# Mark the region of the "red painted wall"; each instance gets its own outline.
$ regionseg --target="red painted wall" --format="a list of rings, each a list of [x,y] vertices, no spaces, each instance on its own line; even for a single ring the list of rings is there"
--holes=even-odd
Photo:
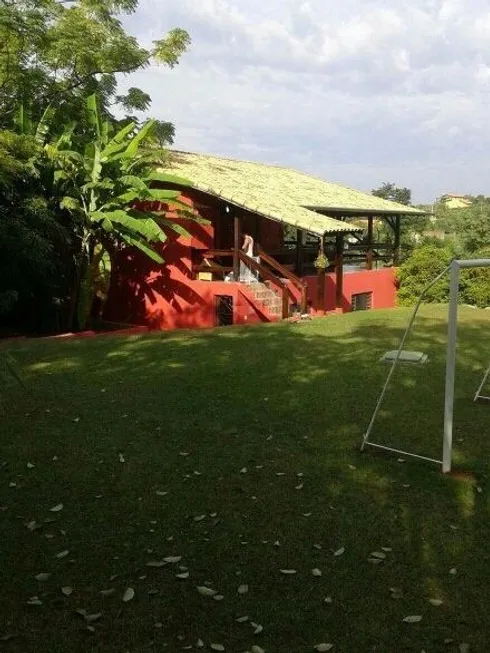
[[[342,308],[346,313],[352,309],[352,295],[367,292],[372,292],[372,309],[394,308],[396,299],[395,272],[393,268],[384,268],[379,270],[348,272],[344,273],[343,294],[343,304]],[[336,310],[336,286],[334,273],[328,273],[325,278],[325,311]],[[304,278],[308,286],[309,298],[313,300],[313,306],[317,295],[317,276],[309,276]]]
[[[190,233],[190,237],[179,236],[172,231],[168,231],[168,240],[158,248],[164,260],[163,264],[158,264],[137,250],[126,248],[120,252],[114,263],[112,282],[104,312],[104,318],[111,321],[148,326],[155,329],[198,328],[216,326],[216,295],[228,295],[233,297],[234,324],[257,323],[263,321],[263,316],[240,290],[240,284],[215,281],[211,282],[194,280],[192,269],[192,249],[208,249],[213,247],[213,225],[202,225],[189,220],[177,219]]]

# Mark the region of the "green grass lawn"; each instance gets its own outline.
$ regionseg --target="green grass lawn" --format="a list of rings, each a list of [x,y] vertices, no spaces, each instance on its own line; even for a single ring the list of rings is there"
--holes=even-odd
[[[5,378],[1,385],[0,518],[0,651],[67,653],[77,652],[132,653],[191,650],[219,650],[275,653],[313,651],[316,644],[332,643],[334,653],[460,652],[490,651],[490,525],[488,476],[490,406],[472,404],[472,397],[490,355],[490,312],[462,308],[460,318],[455,418],[455,463],[476,475],[476,482],[443,476],[436,465],[369,452],[361,454],[358,449],[388,368],[377,362],[383,351],[396,347],[410,313],[405,309],[336,316],[297,325],[285,324],[200,332],[73,340],[20,341],[9,345],[28,391]],[[440,458],[442,445],[446,311],[441,306],[424,308],[406,348],[425,350],[431,360],[426,366],[399,370],[373,434],[376,441]],[[387,555],[379,565],[369,561],[372,551]],[[197,586],[216,590],[216,597],[200,595]],[[135,590],[132,600],[122,601],[127,588]],[[421,616],[419,623],[405,623],[404,617]]]

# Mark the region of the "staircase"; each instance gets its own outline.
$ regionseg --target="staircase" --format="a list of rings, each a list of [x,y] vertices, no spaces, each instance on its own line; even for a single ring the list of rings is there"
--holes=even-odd
[[[281,298],[274,292],[270,289],[266,283],[258,282],[253,283],[241,284],[241,288],[244,294],[252,297],[255,303],[264,308],[263,312],[273,320],[280,320],[282,317],[282,305]]]

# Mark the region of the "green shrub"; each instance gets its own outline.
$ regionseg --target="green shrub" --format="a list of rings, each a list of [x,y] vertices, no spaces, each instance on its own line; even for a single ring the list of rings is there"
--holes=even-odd
[[[460,297],[463,302],[483,308],[490,305],[490,268],[468,268],[461,271],[460,282]],[[479,250],[474,253],[470,258],[490,258],[490,246]]]
[[[453,253],[449,248],[431,244],[427,244],[415,248],[410,256],[400,267],[397,272],[397,278],[399,287],[398,294],[398,304],[405,306],[414,305],[425,287],[448,266],[453,257]],[[449,274],[440,280],[427,292],[424,301],[428,303],[441,303],[448,300],[449,292]]]

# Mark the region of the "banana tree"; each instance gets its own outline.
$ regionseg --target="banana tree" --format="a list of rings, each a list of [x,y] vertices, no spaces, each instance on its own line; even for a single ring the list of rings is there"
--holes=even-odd
[[[179,201],[180,192],[154,188],[154,182],[158,181],[182,185],[188,185],[185,179],[155,172],[156,152],[144,150],[145,141],[151,134],[156,121],[150,120],[139,128],[132,122],[115,133],[110,122],[102,117],[97,97],[93,95],[87,99],[87,131],[81,139],[75,134],[73,126],[67,128],[57,143],[46,145],[46,152],[56,165],[55,179],[62,197],[60,205],[74,217],[78,242],[75,270],[73,317],[77,314],[79,329],[84,327],[90,314],[93,298],[95,262],[107,259],[114,247],[123,244],[138,248],[157,263],[163,263],[160,244],[167,240],[166,230],[172,230],[180,235],[189,235],[182,225],[157,213],[137,208],[140,202],[165,202],[190,216],[187,206]]]

